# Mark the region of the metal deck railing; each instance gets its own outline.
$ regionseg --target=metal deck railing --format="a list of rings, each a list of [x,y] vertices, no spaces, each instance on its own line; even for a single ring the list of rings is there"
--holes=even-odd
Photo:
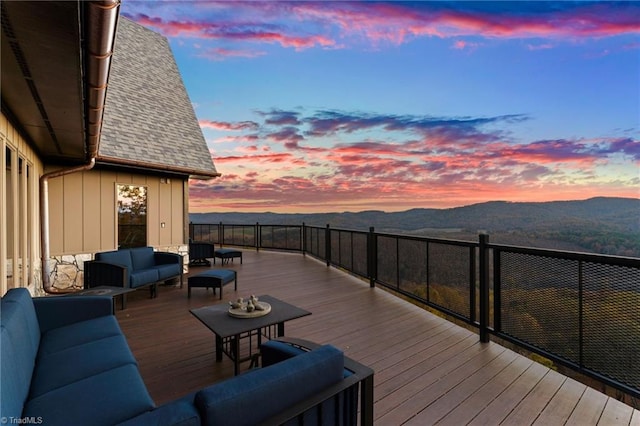
[[[622,391],[635,398],[640,398],[640,267],[640,259],[492,244],[488,235],[480,235],[478,242],[447,240],[375,232],[374,228],[362,231],[300,225],[190,224],[190,237],[195,241],[206,241],[221,245],[294,251],[310,255],[368,281],[372,287],[379,284],[419,303],[442,312],[477,328],[482,342],[494,335]]]

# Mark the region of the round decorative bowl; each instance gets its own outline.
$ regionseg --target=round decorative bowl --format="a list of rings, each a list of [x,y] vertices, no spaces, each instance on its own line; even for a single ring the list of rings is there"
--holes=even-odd
[[[262,310],[255,309],[248,313],[246,306],[246,301],[242,306],[238,308],[229,307],[228,312],[230,316],[238,318],[253,318],[260,317],[266,315],[271,312],[271,307],[270,303],[258,301],[257,303],[264,309]]]

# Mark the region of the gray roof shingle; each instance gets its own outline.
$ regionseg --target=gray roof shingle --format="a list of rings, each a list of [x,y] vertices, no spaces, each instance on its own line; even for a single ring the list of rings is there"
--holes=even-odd
[[[99,162],[135,165],[145,168],[174,171],[201,177],[210,177],[218,175],[171,50],[166,38],[124,17],[119,17],[117,33],[109,79],[98,158]]]

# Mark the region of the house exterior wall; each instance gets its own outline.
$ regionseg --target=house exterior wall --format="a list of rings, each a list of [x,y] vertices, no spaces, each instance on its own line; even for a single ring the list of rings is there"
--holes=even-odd
[[[90,253],[117,249],[117,208],[116,185],[123,184],[145,186],[147,190],[147,244],[155,247],[185,244],[186,238],[184,231],[185,212],[184,208],[184,179],[168,178],[100,170],[95,169],[54,178],[49,180],[50,251],[52,255],[68,255],[76,253]]]
[[[81,288],[83,284],[83,264],[85,260],[91,260],[96,252],[118,249],[117,234],[117,185],[132,185],[145,186],[147,190],[147,245],[159,250],[183,254],[186,270],[188,259],[188,237],[184,230],[188,212],[185,200],[188,195],[187,179],[166,178],[135,173],[117,172],[106,170],[94,169],[87,171],[66,175],[49,180],[50,260],[51,281],[53,288],[60,290],[71,288]]]
[[[0,113],[0,164],[2,168],[0,175],[0,294],[4,294],[11,287],[26,287],[35,295],[38,288],[42,288],[40,253],[39,179],[43,172],[43,163],[18,130],[7,118],[4,114]]]

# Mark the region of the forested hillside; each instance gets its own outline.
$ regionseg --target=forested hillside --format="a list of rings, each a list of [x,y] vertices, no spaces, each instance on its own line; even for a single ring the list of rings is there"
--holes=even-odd
[[[423,236],[476,241],[479,230],[488,232],[492,242],[496,243],[636,257],[640,257],[640,199],[625,198],[599,197],[581,201],[566,201],[535,203],[522,203],[495,201],[448,209],[414,209],[402,212],[387,213],[379,211],[309,214],[243,213],[213,213],[191,214],[190,219],[193,223],[260,224],[276,224],[326,226],[367,231],[371,225],[379,232],[400,233]]]

